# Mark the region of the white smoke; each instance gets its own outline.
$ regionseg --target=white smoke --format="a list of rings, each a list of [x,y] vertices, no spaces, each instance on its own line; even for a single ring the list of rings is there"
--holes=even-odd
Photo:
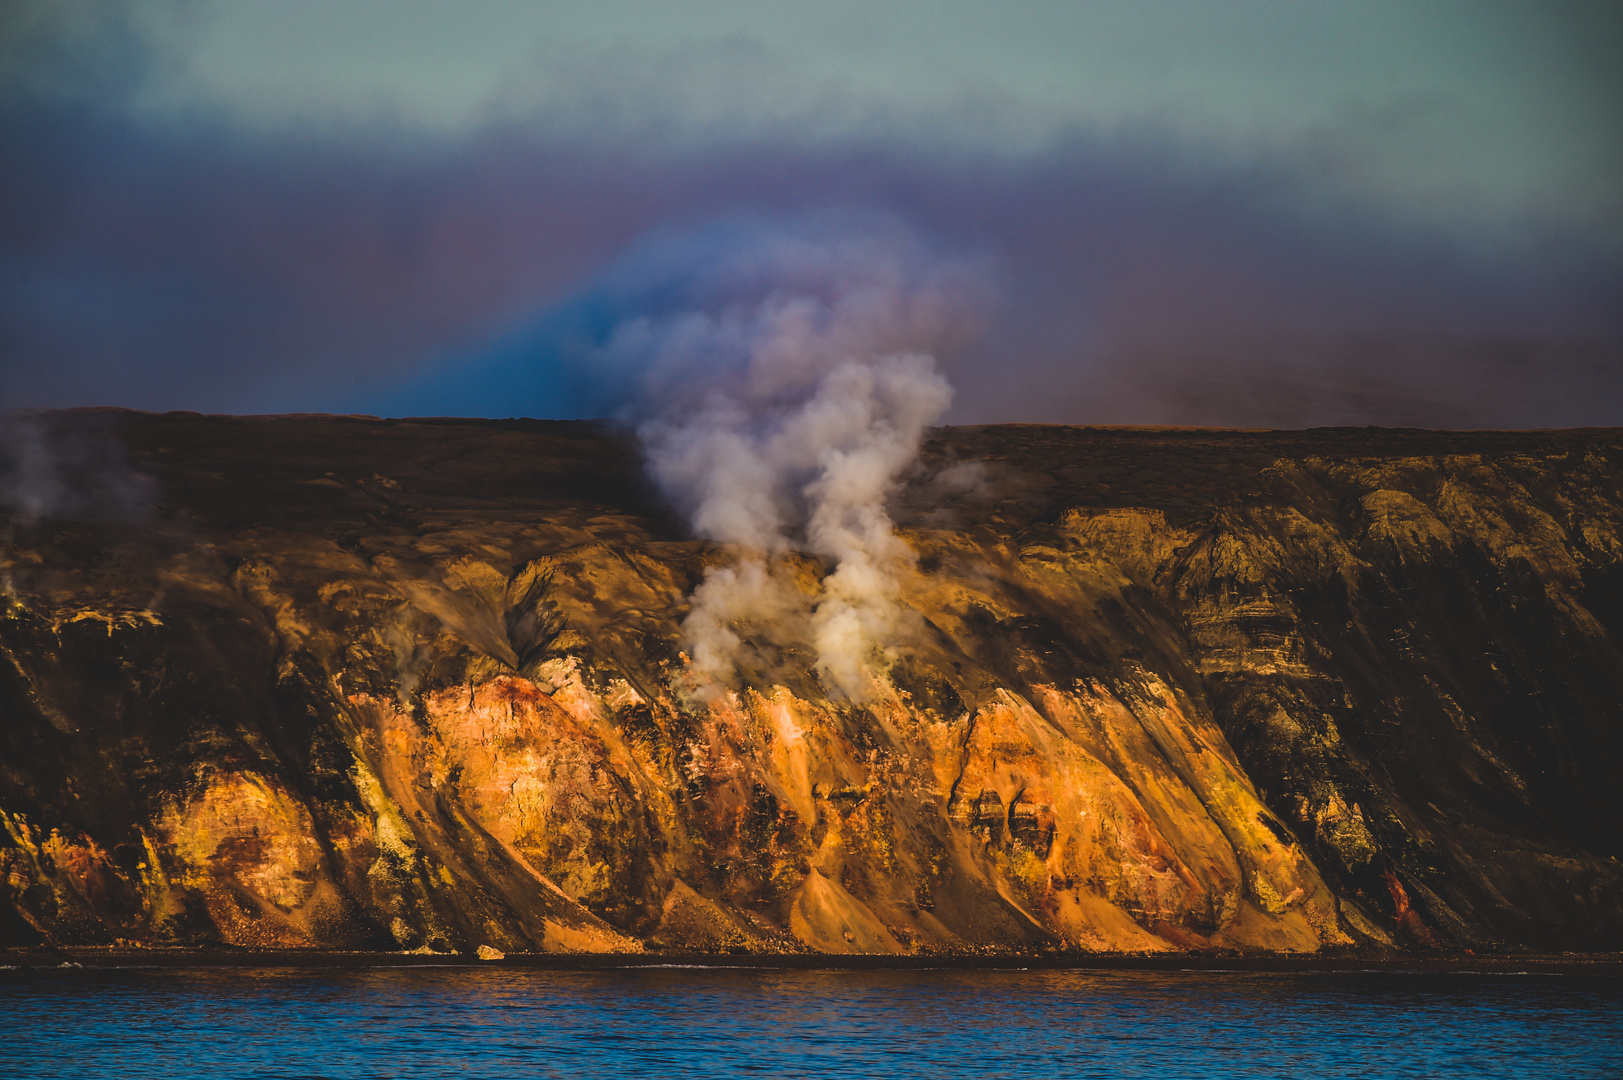
[[[719,392],[710,406],[689,415],[664,417],[644,424],[642,433],[656,480],[691,510],[693,526],[704,536],[741,547],[740,565],[712,570],[694,594],[692,612],[684,627],[697,676],[707,684],[730,676],[739,641],[732,627],[745,620],[790,620],[799,593],[771,579],[769,558],[794,547],[831,559],[835,565],[812,602],[810,629],[819,672],[848,697],[863,698],[870,688],[874,661],[901,626],[897,573],[912,558],[909,550],[895,535],[884,505],[901,471],[913,460],[927,426],[946,412],[952,391],[927,354],[903,353],[845,360],[817,380],[806,398],[756,414]]]
[[[746,635],[797,636],[816,653],[816,669],[827,687],[857,701],[870,695],[907,618],[899,578],[913,556],[896,534],[885,506],[903,470],[914,460],[927,428],[945,413],[953,394],[934,358],[972,333],[986,294],[979,269],[962,261],[931,258],[918,241],[892,220],[823,218],[770,226],[734,226],[663,244],[622,272],[635,286],[605,289],[593,309],[617,311],[584,358],[597,370],[636,380],[637,398],[623,413],[636,420],[654,480],[687,515],[697,534],[733,547],[731,564],[712,568],[692,596],[683,641],[702,694],[731,681]],[[781,569],[792,551],[826,559],[833,567],[809,596]]]

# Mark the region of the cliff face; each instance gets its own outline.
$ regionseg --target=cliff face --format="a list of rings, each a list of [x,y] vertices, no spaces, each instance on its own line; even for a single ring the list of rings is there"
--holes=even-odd
[[[916,626],[895,643],[887,678],[860,704],[826,693],[794,638],[746,628],[740,687],[706,701],[691,693],[679,640],[689,592],[728,553],[691,540],[644,488],[634,446],[589,424],[104,414],[53,417],[58,429],[98,423],[128,461],[96,466],[141,497],[79,502],[0,533],[0,943],[192,943],[385,949],[861,951],[1389,947],[1623,948],[1623,434],[1613,431],[1509,434],[1360,431],[1277,433],[1005,427],[938,431],[892,510],[917,563],[901,585]],[[788,564],[809,592],[828,568],[807,557]]]

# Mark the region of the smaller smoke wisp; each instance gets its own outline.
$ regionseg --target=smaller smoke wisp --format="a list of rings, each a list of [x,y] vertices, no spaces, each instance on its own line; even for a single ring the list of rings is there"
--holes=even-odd
[[[0,412],[0,514],[24,526],[59,517],[128,520],[141,518],[150,511],[155,490],[152,481],[130,469],[120,442],[93,413],[44,415],[26,411]]]
[[[59,472],[46,425],[38,416],[19,412],[0,417],[0,506],[27,525],[47,516],[69,501],[70,494]]]
[[[733,562],[711,568],[692,595],[684,640],[700,696],[710,696],[734,679],[749,636],[810,647],[824,686],[855,701],[870,696],[907,619],[899,578],[913,556],[895,532],[885,504],[928,430],[949,408],[953,391],[936,361],[973,333],[986,296],[985,275],[974,263],[931,256],[914,236],[890,219],[817,218],[771,225],[735,224],[657,241],[614,270],[586,308],[599,316],[593,335],[575,338],[573,369],[636,387],[620,414],[637,424],[653,478],[703,537],[732,547]],[[785,567],[796,553],[812,554],[831,567],[809,595]]]

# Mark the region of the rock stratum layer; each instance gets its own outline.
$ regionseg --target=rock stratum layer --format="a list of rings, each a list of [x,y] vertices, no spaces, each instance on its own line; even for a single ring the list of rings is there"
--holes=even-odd
[[[975,952],[1032,950],[1611,949],[1623,946],[1623,637],[1623,433],[1260,432],[993,427],[938,430],[891,509],[916,563],[901,585],[917,626],[897,642],[872,698],[858,704],[825,693],[803,646],[743,627],[747,657],[736,692],[700,701],[687,686],[680,625],[693,587],[730,553],[691,539],[646,488],[633,444],[594,424],[97,413],[47,417],[69,445],[116,444],[80,482],[108,497],[6,524],[0,567],[0,941],[13,945],[173,944],[451,951]],[[808,592],[830,567],[789,558]]]

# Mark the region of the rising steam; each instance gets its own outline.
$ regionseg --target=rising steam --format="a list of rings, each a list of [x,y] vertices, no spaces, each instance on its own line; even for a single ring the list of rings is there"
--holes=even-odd
[[[591,313],[565,348],[588,378],[635,388],[619,413],[637,424],[653,477],[701,536],[731,546],[732,562],[710,569],[692,597],[683,640],[701,696],[731,681],[746,634],[763,634],[810,647],[824,685],[855,700],[869,696],[906,619],[898,575],[912,561],[886,510],[887,497],[916,455],[924,433],[949,407],[953,392],[935,359],[971,334],[986,291],[981,272],[965,261],[934,258],[895,221],[818,218],[768,226],[732,224],[681,237],[666,237],[622,262],[577,310]],[[833,567],[809,595],[782,570],[783,560],[793,552],[810,553]]]

